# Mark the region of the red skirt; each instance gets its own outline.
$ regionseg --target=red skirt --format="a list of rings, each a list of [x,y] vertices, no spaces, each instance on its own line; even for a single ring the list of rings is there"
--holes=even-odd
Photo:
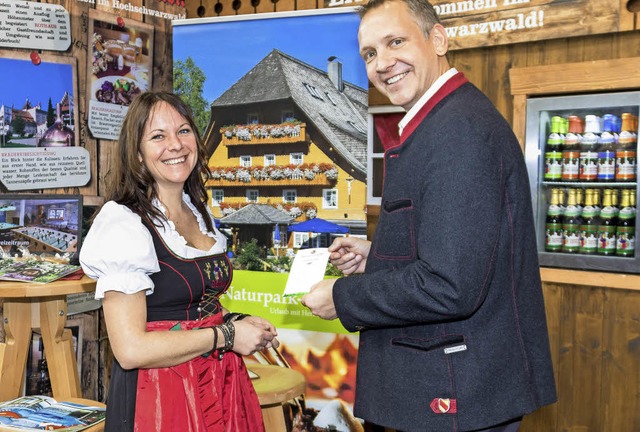
[[[241,356],[233,352],[227,352],[220,361],[214,353],[206,357],[199,356],[192,360],[172,367],[148,369],[139,369],[138,374],[134,428],[135,432],[166,431],[211,432],[249,431],[264,432],[262,415],[258,399]],[[221,313],[200,321],[180,321],[181,330],[211,327],[222,322]],[[169,330],[179,322],[174,321],[157,321],[147,323],[147,331],[156,331]]]

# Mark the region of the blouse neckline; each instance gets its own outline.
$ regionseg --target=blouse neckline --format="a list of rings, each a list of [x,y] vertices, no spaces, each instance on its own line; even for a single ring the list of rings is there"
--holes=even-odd
[[[215,239],[215,243],[207,252],[189,245],[186,240],[177,230],[173,222],[169,219],[159,221],[162,226],[157,230],[163,239],[172,249],[176,248],[176,252],[181,251],[188,251],[187,255],[192,256],[194,252],[199,255],[203,252],[212,253],[221,251],[215,250],[220,248],[220,239],[216,232],[215,226],[213,232],[208,231],[204,220],[201,214],[197,210],[191,201],[190,197],[184,192],[182,192],[182,199],[192,212],[196,218],[201,233]],[[167,217],[167,213],[166,209],[159,199],[153,198],[152,204]],[[182,256],[182,252],[177,254]],[[212,220],[212,215],[210,215]]]

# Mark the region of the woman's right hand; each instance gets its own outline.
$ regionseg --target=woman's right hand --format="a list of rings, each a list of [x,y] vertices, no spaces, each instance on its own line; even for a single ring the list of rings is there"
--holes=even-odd
[[[237,353],[243,355],[251,355],[256,352],[272,347],[276,348],[280,345],[276,337],[277,332],[274,326],[267,320],[256,316],[249,316],[241,320],[232,321],[235,328],[235,336],[232,350]],[[219,345],[223,345],[224,338],[220,338]]]

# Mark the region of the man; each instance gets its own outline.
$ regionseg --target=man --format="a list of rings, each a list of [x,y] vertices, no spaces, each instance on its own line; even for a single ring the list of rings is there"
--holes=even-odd
[[[337,239],[330,248],[332,262],[346,274],[364,274],[319,282],[301,300],[314,314],[326,319],[339,318],[346,329],[361,332],[354,414],[374,424],[404,431],[517,431],[522,416],[556,400],[539,269],[528,179],[521,149],[509,126],[488,99],[460,73],[450,67],[447,60],[448,38],[431,5],[424,0],[373,0],[362,8],[358,40],[370,81],[395,104],[409,111],[400,123],[400,144],[386,151],[384,188],[380,216],[372,242],[349,237]]]

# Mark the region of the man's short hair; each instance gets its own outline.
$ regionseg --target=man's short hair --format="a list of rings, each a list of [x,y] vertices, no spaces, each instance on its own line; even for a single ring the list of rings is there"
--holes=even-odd
[[[375,9],[390,1],[404,2],[412,13],[416,22],[422,29],[426,37],[427,37],[435,24],[440,24],[439,18],[432,4],[426,0],[370,0],[367,4],[360,6],[357,11],[362,19],[370,10]]]

